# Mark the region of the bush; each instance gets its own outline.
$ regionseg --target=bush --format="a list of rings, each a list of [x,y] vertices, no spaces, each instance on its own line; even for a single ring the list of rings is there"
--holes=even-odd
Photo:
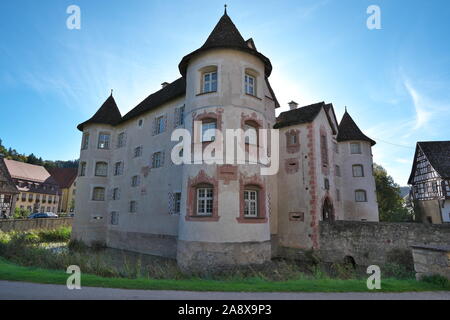
[[[421,281],[433,284],[439,287],[450,289],[450,280],[445,277],[441,275],[435,274],[436,275],[423,276],[421,279]]]
[[[45,230],[39,231],[38,235],[39,235],[41,241],[44,242],[65,242],[70,240],[71,234],[71,227],[60,227],[60,228],[52,230]]]
[[[399,265],[404,267],[408,270],[414,271],[414,263],[412,253],[412,251],[407,249],[402,249],[396,248],[389,251],[386,256],[387,261],[388,262],[386,263]]]
[[[415,277],[415,272],[406,267],[406,266],[393,263],[386,263],[381,270],[385,277],[392,277],[398,279],[411,279]]]

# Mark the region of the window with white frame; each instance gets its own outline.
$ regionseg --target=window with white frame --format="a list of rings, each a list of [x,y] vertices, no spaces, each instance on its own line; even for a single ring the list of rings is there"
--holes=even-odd
[[[182,126],[184,123],[185,110],[185,106],[184,105],[175,109],[175,127]]]
[[[123,162],[116,162],[114,166],[114,174],[115,176],[122,175],[123,173]]]
[[[159,134],[164,132],[165,128],[165,118],[164,116],[160,116],[155,119],[155,134]]]
[[[117,148],[121,148],[121,147],[125,146],[125,132],[122,132],[118,134],[117,139]]]
[[[95,176],[106,177],[107,175],[108,168],[108,164],[105,162],[96,162],[95,167]]]
[[[98,149],[109,149],[110,145],[110,135],[109,133],[101,132],[100,134],[99,132],[98,143]]]
[[[157,168],[162,167],[163,163],[163,153],[161,152],[155,152],[152,157],[152,168]]]
[[[245,93],[249,95],[256,96],[256,78],[253,76],[249,74],[245,74]]]
[[[131,184],[132,187],[136,187],[140,185],[140,176],[138,175],[136,175],[132,177]]]
[[[353,177],[363,177],[364,175],[364,173],[363,166],[359,164],[355,165],[353,165],[352,168]]]
[[[181,194],[180,192],[176,192],[175,194],[174,192],[174,214],[179,214],[181,210]]]
[[[137,211],[137,201],[132,200],[132,201],[129,202],[129,212],[132,213],[136,213]]]
[[[119,213],[115,211],[112,211],[111,213],[110,220],[110,224],[113,225],[118,225],[119,223]]]
[[[105,199],[105,188],[101,187],[94,187],[93,189],[92,200],[97,201],[104,201]]]
[[[245,190],[244,193],[244,216],[247,217],[257,217],[258,215],[258,191],[254,190]]]
[[[80,165],[80,169],[79,176],[85,176],[86,174],[86,166],[87,166],[86,162],[81,162]]]
[[[144,147],[140,146],[137,146],[139,147],[135,147],[134,150],[134,158],[141,157],[142,155],[142,148]]]
[[[197,188],[197,215],[204,216],[208,216],[213,214],[213,188],[207,187],[199,187],[201,188]]]
[[[367,195],[365,190],[356,190],[355,193],[355,201],[358,202],[367,202]]]
[[[202,142],[210,142],[215,140],[215,139],[217,124],[215,119],[207,119],[202,122],[202,134],[201,139],[202,137]]]
[[[82,140],[82,144],[81,149],[84,150],[88,148],[89,142],[89,136],[90,136],[88,132],[84,132],[86,133],[83,133]]]
[[[350,148],[351,154],[359,154],[363,153],[361,151],[361,144],[357,142],[353,142],[355,143],[350,143]]]
[[[203,73],[202,79],[203,77],[203,82],[202,93],[216,92],[217,90],[217,68],[215,71],[207,72]]]

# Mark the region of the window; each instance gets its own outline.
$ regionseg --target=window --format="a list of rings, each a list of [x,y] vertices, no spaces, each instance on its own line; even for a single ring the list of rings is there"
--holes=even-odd
[[[142,146],[139,146],[135,148],[134,151],[134,158],[141,157],[142,153]]]
[[[98,149],[109,149],[110,143],[110,134],[108,133],[99,133],[98,144]]]
[[[341,201],[340,190],[341,189],[337,189],[336,192],[336,199],[337,201]]]
[[[137,211],[137,202],[135,201],[130,201],[129,206],[129,212],[132,213],[136,213]]]
[[[33,194],[29,194],[28,199],[29,202],[32,202],[33,200]]]
[[[108,164],[105,162],[97,162],[95,166],[95,176],[97,176],[106,177],[107,175],[108,168]]]
[[[102,187],[94,187],[93,190],[92,200],[97,201],[104,201],[105,199],[105,189]]]
[[[212,188],[208,188],[202,187],[204,188],[198,188],[197,191],[197,215],[208,216],[208,215],[212,215],[213,211],[213,190]]]
[[[117,148],[121,148],[121,147],[125,146],[125,133],[123,132],[121,133],[119,133],[117,139]]]
[[[245,93],[249,95],[256,96],[256,78],[248,74],[245,74]]]
[[[244,216],[247,217],[257,217],[258,215],[258,192],[255,190],[245,190],[244,193]]]
[[[48,197],[48,201],[50,204],[53,200],[52,196],[50,194]]]
[[[47,197],[48,196],[44,195],[42,197],[42,201],[44,204],[47,200]]]
[[[367,195],[365,190],[356,190],[355,193],[355,201],[358,202],[367,202]]]
[[[120,198],[120,189],[118,188],[114,188],[112,191],[112,197],[111,195],[112,200],[119,200]]]
[[[350,143],[350,146],[351,154],[361,154],[361,147],[360,143]]]
[[[287,144],[288,146],[292,146],[297,144],[297,134],[293,133],[289,134],[288,133],[287,140]]]
[[[164,116],[160,116],[155,119],[155,134],[159,134],[164,132],[165,128],[165,118]]]
[[[82,144],[81,149],[84,150],[88,148],[89,140],[89,133],[85,132],[84,134],[83,132],[82,140]]]
[[[336,165],[335,168],[335,174],[337,177],[341,177],[341,175],[340,166]]]
[[[353,177],[362,177],[364,176],[364,172],[363,167],[362,165],[353,165],[352,168]]]
[[[203,88],[202,92],[204,93],[215,92],[217,91],[217,71],[213,71],[211,72],[205,72],[203,75]]]
[[[328,157],[327,142],[327,138],[325,134],[321,134],[320,138],[320,142],[321,154],[323,168],[328,166]]]
[[[132,187],[136,187],[140,185],[140,176],[138,175],[136,175],[132,177],[131,184]]]
[[[86,174],[86,162],[81,162],[80,167],[80,171],[79,176],[85,176]]]
[[[163,166],[163,153],[161,152],[157,152],[153,154],[152,159],[152,167],[154,168],[158,168]]]
[[[180,126],[182,126],[184,123],[184,117],[185,107],[184,105],[180,107],[175,109],[175,127]]]
[[[330,189],[330,185],[329,180],[328,178],[324,178],[324,186],[325,190],[329,190]]]
[[[114,166],[114,174],[115,176],[122,175],[123,173],[123,162],[116,162]]]
[[[139,119],[138,122],[138,126],[140,129],[143,125],[143,119]]]
[[[24,201],[22,202],[26,201],[26,193],[22,193],[21,196],[21,201]]]
[[[110,221],[111,225],[118,225],[119,221],[119,216],[118,212],[114,211],[112,213],[111,211]]]
[[[202,122],[202,142],[210,142],[215,140],[216,129],[217,127],[216,120],[211,119],[207,119]]]
[[[174,194],[174,212],[175,214],[179,214],[181,210],[181,193],[179,192],[175,193]]]

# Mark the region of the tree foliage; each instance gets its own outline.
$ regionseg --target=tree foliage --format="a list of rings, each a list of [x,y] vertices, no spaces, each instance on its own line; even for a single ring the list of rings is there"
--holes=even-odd
[[[377,200],[379,209],[380,221],[391,222],[405,222],[412,221],[412,216],[404,205],[404,201],[400,194],[400,187],[393,179],[381,165],[374,164],[374,174],[376,185]]]
[[[2,140],[0,138],[0,155],[2,155],[7,159],[14,160],[26,163],[43,166],[47,169],[54,168],[78,168],[78,160],[72,160],[64,161],[58,160],[54,161],[50,160],[44,160],[40,157],[38,157],[32,153],[27,156],[27,155],[19,153],[16,149],[7,148],[2,144]]]

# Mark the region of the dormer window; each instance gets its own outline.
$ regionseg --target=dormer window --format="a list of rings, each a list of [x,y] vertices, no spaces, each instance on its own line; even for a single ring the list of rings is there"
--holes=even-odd
[[[217,67],[215,66],[209,66],[211,67],[206,67],[201,70],[200,70],[202,74],[202,80],[201,89],[202,87],[201,93],[204,93],[217,92],[218,84],[218,80]]]

